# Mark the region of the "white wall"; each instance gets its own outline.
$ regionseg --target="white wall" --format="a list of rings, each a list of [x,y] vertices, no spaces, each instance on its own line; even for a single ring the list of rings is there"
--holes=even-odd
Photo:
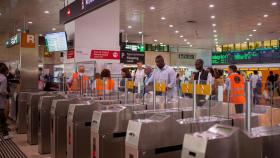
[[[96,61],[97,65],[97,71],[101,71],[105,63],[119,63],[119,60],[94,60],[90,59],[90,54],[91,50],[120,50],[119,43],[120,19],[120,1],[118,0],[94,11],[79,18],[75,20],[75,62]]]

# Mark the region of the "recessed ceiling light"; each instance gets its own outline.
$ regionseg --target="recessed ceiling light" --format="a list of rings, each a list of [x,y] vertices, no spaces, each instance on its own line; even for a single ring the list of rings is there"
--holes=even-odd
[[[31,21],[29,21],[28,24],[33,24],[33,22]]]
[[[247,44],[246,40],[245,42],[242,43]]]
[[[215,34],[214,37],[218,37],[219,36]]]
[[[160,45],[163,45],[163,43],[160,43]]]
[[[172,28],[173,26],[174,25],[170,25],[168,26]]]
[[[46,14],[50,14],[50,11],[46,10],[43,12]]]
[[[252,37],[254,35],[251,34],[248,36]]]
[[[56,31],[56,28],[52,28],[53,31]]]
[[[214,23],[211,25],[214,27],[216,27],[216,24]]]
[[[176,34],[180,32],[178,31],[177,29],[175,32]]]
[[[215,19],[216,18],[213,14],[211,17],[211,19]]]
[[[44,36],[41,34],[39,34],[39,36]]]
[[[161,17],[161,20],[166,20],[166,18],[165,17]]]
[[[144,32],[139,31],[138,34],[142,34]]]
[[[268,16],[268,14],[265,14],[264,17],[267,18]]]
[[[187,40],[188,39],[184,39],[185,43]]]
[[[272,6],[276,6],[277,4],[277,2],[272,2],[271,4]]]
[[[0,13],[0,17],[2,15],[1,11]]]
[[[154,38],[154,42],[157,42],[159,40],[155,39]]]
[[[156,7],[152,6],[151,5],[150,10],[155,10],[155,8]]]
[[[216,6],[214,4],[210,4],[209,7],[212,8]]]
[[[251,39],[248,38],[245,40],[249,41]]]
[[[191,42],[187,42],[188,46],[190,43]]]
[[[251,31],[255,32],[258,30],[254,29]]]
[[[220,42],[217,41],[214,43],[218,44]]]
[[[192,47],[192,45],[189,46]]]
[[[218,47],[218,45],[215,46]]]
[[[216,31],[218,30],[213,30],[214,33],[218,32]]]
[[[185,36],[182,35],[179,37],[183,38]]]
[[[259,26],[261,26],[263,24],[259,22],[259,23],[256,24]]]
[[[131,29],[133,27],[129,25],[128,28]]]
[[[216,38],[213,40],[218,41],[218,39]]]
[[[17,29],[18,32],[22,31],[20,30],[22,29]]]

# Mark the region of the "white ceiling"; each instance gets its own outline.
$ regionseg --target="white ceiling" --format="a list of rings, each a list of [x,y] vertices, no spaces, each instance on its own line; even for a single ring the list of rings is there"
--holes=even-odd
[[[3,13],[0,17],[0,32],[8,32],[14,34],[18,28],[23,30],[24,26],[24,18],[28,23],[30,21],[34,23],[25,25],[29,28],[30,32],[40,33],[44,33],[51,32],[52,28],[56,28],[58,32],[64,30],[63,25],[59,25],[59,11],[64,5],[64,0],[0,0],[0,13]],[[50,14],[46,14],[43,12],[47,10],[50,11]]]
[[[144,31],[144,42],[153,43],[155,38],[159,41],[155,43],[162,43],[176,45],[188,45],[183,39],[187,39],[195,48],[212,48],[215,46],[213,29],[217,30],[219,44],[228,43],[244,42],[250,33],[254,36],[249,38],[251,41],[269,39],[275,39],[280,37],[280,0],[121,0],[121,28],[125,31],[124,38],[126,34],[129,42],[141,42],[141,36],[137,32]],[[64,31],[63,25],[59,25],[59,11],[64,5],[64,0],[0,0],[0,13],[3,13],[0,17],[0,32],[9,32],[12,34],[19,28],[23,29],[24,17],[26,17],[26,22],[31,21],[34,23],[28,26],[31,32],[40,33],[44,33],[51,32],[53,27],[57,28],[57,31]],[[278,6],[272,6],[271,2],[278,2]],[[49,10],[51,14],[44,14],[44,10]],[[209,8],[209,4],[214,4],[215,8]],[[217,19],[211,19],[210,15],[215,15]],[[167,19],[163,21],[160,19],[163,15]],[[261,22],[263,26],[257,26],[257,22]],[[150,10],[151,5],[155,7],[155,10]],[[212,27],[212,23],[217,24],[216,28]],[[175,34],[175,30],[181,31],[179,34]],[[262,17],[265,14],[269,14],[267,18]],[[172,28],[168,27],[171,23],[174,27]],[[126,27],[132,25],[132,30]],[[252,29],[257,29],[257,32],[252,32]],[[184,38],[178,36],[183,34]],[[196,21],[192,23],[186,21]]]
[[[229,43],[244,42],[250,33],[254,36],[249,38],[252,40],[274,39],[280,37],[280,0],[274,0],[274,2],[278,2],[278,6],[272,6],[271,4],[273,0],[122,0],[121,7],[121,28],[126,32],[129,42],[141,42],[141,35],[138,34],[139,30],[144,32],[144,41],[149,43],[154,42],[154,38],[159,41],[155,43],[164,43],[186,45],[185,38],[196,48],[212,48],[215,46],[213,29],[217,30],[218,39],[219,43]],[[209,4],[214,4],[215,8],[209,8]],[[150,6],[154,6],[156,10],[150,10]],[[263,26],[257,26],[257,22],[261,22]],[[181,32],[178,34],[174,33],[175,29]],[[218,24],[216,27],[212,27],[212,23]],[[257,29],[257,32],[253,33],[251,29]],[[160,20],[163,15],[167,20]],[[264,14],[268,14],[268,18],[264,18]],[[215,20],[209,17],[215,15]],[[133,29],[127,29],[130,24]],[[175,26],[172,28],[168,27],[171,24]],[[180,34],[184,36],[184,38],[179,38]],[[196,23],[189,23],[190,20]]]

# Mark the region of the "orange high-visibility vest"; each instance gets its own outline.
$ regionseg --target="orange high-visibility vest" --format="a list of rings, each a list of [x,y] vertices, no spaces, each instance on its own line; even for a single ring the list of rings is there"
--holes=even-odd
[[[95,82],[95,89],[97,94],[99,95],[103,94],[103,83],[102,79],[96,79]]]
[[[245,81],[243,77],[244,76],[242,76],[238,74],[232,74],[228,76],[228,77],[230,81],[230,102],[236,104],[243,104],[244,106],[245,102]]]
[[[73,73],[72,78],[72,82],[70,88],[71,91],[78,91],[79,89],[79,85],[80,85],[79,81],[80,81],[79,77],[79,73],[78,72],[74,72],[76,73]],[[83,86],[83,89],[86,90],[86,87],[88,83],[89,79],[87,75],[83,75],[82,78],[83,84],[82,82]]]
[[[115,84],[114,80],[110,79],[108,79],[107,81],[106,79],[106,83],[105,87],[106,91],[113,91]]]

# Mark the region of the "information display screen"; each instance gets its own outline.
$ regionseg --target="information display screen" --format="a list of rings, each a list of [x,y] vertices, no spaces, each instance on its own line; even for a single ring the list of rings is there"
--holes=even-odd
[[[217,53],[212,53],[212,64],[215,65],[224,65],[228,64],[229,53],[225,53],[215,52]]]
[[[232,52],[213,52],[212,55],[212,65],[220,65],[239,64],[252,64],[271,63],[280,63],[280,49],[270,49],[268,50],[258,50],[252,51]]]
[[[68,50],[67,45],[67,41],[65,32],[60,32],[56,33],[46,34],[45,38],[46,40],[46,45],[48,49],[49,52],[64,51]]]

